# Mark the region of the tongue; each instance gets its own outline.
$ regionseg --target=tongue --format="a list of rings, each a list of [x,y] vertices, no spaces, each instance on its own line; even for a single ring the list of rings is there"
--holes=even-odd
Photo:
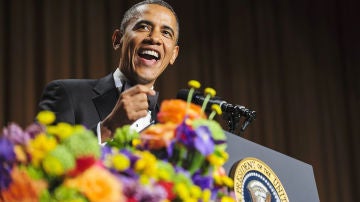
[[[156,60],[154,56],[143,54],[139,54],[141,60],[143,64],[144,64],[148,66],[155,64],[157,60]]]

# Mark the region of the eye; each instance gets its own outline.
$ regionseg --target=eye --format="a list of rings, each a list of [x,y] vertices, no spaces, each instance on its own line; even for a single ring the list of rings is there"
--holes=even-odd
[[[167,30],[163,30],[162,32],[165,37],[168,38],[173,38],[173,36],[172,32],[171,32]]]
[[[136,30],[143,31],[150,31],[151,29],[150,25],[142,23],[143,24],[140,24],[136,26]]]

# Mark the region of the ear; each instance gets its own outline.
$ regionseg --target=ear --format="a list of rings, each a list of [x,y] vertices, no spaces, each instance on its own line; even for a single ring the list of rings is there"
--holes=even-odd
[[[114,50],[118,50],[116,49],[120,48],[121,44],[121,39],[122,35],[119,29],[115,29],[117,30],[114,30],[112,37],[112,43]]]
[[[179,46],[175,46],[173,52],[172,56],[170,60],[170,64],[173,65],[178,55],[179,50]]]

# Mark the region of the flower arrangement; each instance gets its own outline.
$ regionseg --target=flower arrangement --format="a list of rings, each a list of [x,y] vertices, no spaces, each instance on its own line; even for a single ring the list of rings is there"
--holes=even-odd
[[[207,119],[204,108],[190,103],[191,97],[195,88],[199,88],[200,84],[196,81],[189,81],[190,89],[188,102],[174,99],[162,102],[158,116],[158,123],[147,128],[139,134],[126,126],[117,129],[113,138],[104,146],[100,146],[95,135],[81,125],[70,125],[66,123],[52,124],[55,119],[53,112],[43,111],[37,115],[38,122],[31,125],[24,129],[13,123],[4,128],[0,138],[0,201],[74,201],[78,202],[95,201],[117,202],[158,201],[216,201],[229,202],[234,201],[232,193],[228,190],[234,185],[232,179],[227,176],[222,166],[228,158],[226,151],[226,138],[219,124],[212,119],[216,113],[221,113],[219,106],[213,106],[213,111]],[[204,90],[208,98],[215,95],[214,89],[208,88]]]

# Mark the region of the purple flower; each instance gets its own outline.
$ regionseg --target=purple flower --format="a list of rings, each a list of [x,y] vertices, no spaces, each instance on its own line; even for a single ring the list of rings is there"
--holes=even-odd
[[[190,148],[194,148],[194,144],[193,139],[196,135],[194,130],[184,122],[183,122],[176,128],[175,135],[175,139],[179,142],[183,143],[186,147],[190,149]]]
[[[100,159],[103,161],[104,161],[107,155],[111,155],[112,154],[112,150],[111,147],[105,145],[105,146],[101,148],[101,155]]]
[[[0,191],[6,189],[7,189],[11,182],[11,168],[9,167],[0,166]]]
[[[211,133],[207,126],[201,126],[197,128],[195,132],[196,133],[196,137],[194,139],[194,143],[195,147],[202,155],[206,156],[210,154],[214,151],[214,142],[211,136]]]
[[[33,138],[37,135],[41,133],[44,133],[45,131],[45,126],[37,123],[34,123],[30,125],[25,129],[26,134],[27,132],[31,138]]]
[[[212,189],[213,182],[213,178],[209,176],[204,176],[202,175],[198,172],[196,172],[192,177],[193,182],[200,187],[201,187],[202,190],[207,189]]]
[[[16,158],[14,151],[14,144],[8,139],[4,137],[1,137],[0,140],[0,162],[2,162],[2,164],[11,163],[15,162]]]
[[[174,141],[171,141],[169,145],[168,145],[166,149],[167,153],[168,158],[169,157],[173,156],[176,142],[176,140],[172,140]]]
[[[151,185],[149,186],[144,186],[137,190],[135,197],[136,200],[137,198],[137,201],[156,202],[165,200],[167,197],[167,193],[165,189],[160,185]]]
[[[125,196],[129,198],[134,196],[139,188],[139,184],[137,183],[136,179],[130,178],[132,177],[128,177],[121,175],[119,175],[119,178],[123,185],[123,192],[125,195]]]
[[[5,128],[3,130],[3,136],[10,140],[12,143],[17,144],[25,145],[28,141],[30,139],[30,135],[22,130],[22,128],[18,125],[14,123],[12,123]]]
[[[175,166],[174,168],[176,173],[179,173],[187,177],[188,178],[190,178],[190,174],[188,170],[184,169],[184,168],[179,166]]]
[[[152,185],[141,185],[138,180],[133,178],[124,176],[120,176],[119,178],[121,181],[123,185],[123,192],[127,198],[131,198],[136,199],[136,201],[156,202],[165,200],[167,196],[167,194],[163,187],[160,185],[150,184]]]
[[[0,141],[0,163],[1,161],[0,168],[0,190],[2,190],[8,187],[11,181],[11,169],[16,160],[16,156],[13,149],[14,145],[11,141],[1,136]]]

